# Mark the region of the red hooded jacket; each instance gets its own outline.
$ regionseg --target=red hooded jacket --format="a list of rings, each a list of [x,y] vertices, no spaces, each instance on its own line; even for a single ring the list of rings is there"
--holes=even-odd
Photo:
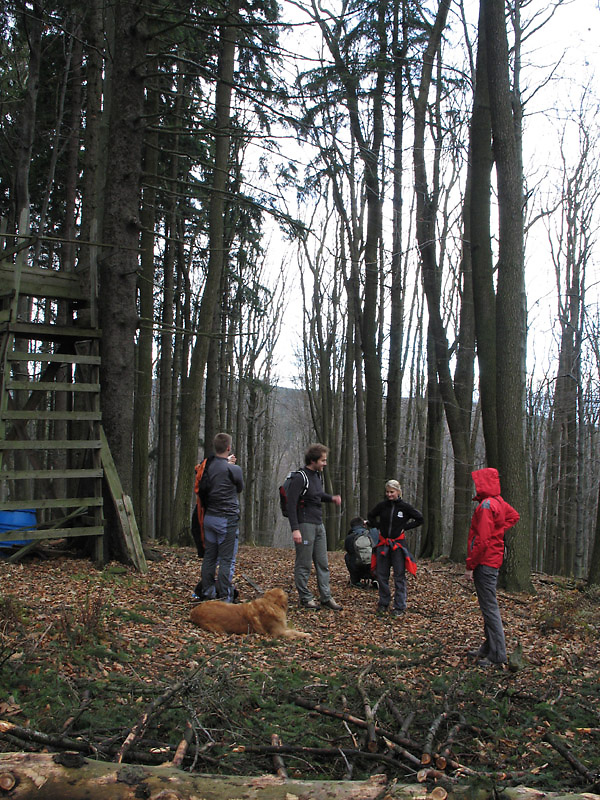
[[[504,532],[517,523],[520,517],[518,512],[500,496],[500,483],[498,471],[494,468],[485,468],[472,472],[476,493],[475,498],[479,503],[472,517],[468,538],[466,568],[472,570],[479,565],[483,565],[498,568],[502,565],[504,553]]]

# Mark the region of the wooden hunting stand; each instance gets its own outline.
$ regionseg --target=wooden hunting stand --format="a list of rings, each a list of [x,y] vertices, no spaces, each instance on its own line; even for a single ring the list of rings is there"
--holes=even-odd
[[[17,515],[11,512],[35,512],[35,524],[0,530],[0,542],[31,541],[10,557],[16,561],[41,540],[94,536],[93,558],[100,563],[104,562],[103,476],[103,455],[108,449],[101,425],[100,396],[100,330],[98,325],[95,257],[89,258],[92,268],[83,273],[28,266],[27,255],[37,243],[30,236],[15,238],[13,245],[1,250],[0,271],[0,519],[9,520]],[[129,553],[137,551],[145,565],[137,528],[134,524],[136,543],[127,542]],[[25,214],[20,221],[19,231],[29,229]],[[132,510],[129,516],[123,514],[130,535]],[[115,486],[115,474],[111,474],[110,490]],[[117,505],[123,502],[123,496],[114,498]],[[5,239],[0,229],[0,245]]]

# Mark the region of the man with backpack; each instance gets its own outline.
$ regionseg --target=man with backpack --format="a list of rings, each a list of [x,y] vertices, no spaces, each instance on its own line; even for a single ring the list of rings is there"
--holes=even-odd
[[[238,547],[240,510],[238,497],[244,487],[243,475],[240,467],[235,464],[236,458],[232,453],[232,437],[226,433],[218,433],[213,440],[215,456],[207,461],[205,469],[207,487],[202,501],[204,506],[204,555],[201,573],[201,579],[194,593],[203,600],[217,598],[226,602],[232,602],[234,598],[233,578]]]
[[[353,587],[363,588],[363,582],[367,584],[374,581],[373,547],[377,544],[379,533],[376,528],[370,530],[365,524],[363,519],[355,516],[350,523],[350,530],[345,539],[345,561],[350,577],[350,582]]]
[[[342,610],[342,606],[333,599],[331,595],[326,532],[322,520],[322,502],[331,502],[340,507],[341,503],[340,495],[330,495],[323,490],[322,471],[327,463],[328,448],[321,444],[313,444],[306,451],[304,468],[293,473],[286,482],[287,505],[287,513],[296,550],[294,577],[301,607],[309,609],[319,609],[319,604],[313,596],[308,586],[312,563],[314,563],[320,598],[320,606],[336,611]]]

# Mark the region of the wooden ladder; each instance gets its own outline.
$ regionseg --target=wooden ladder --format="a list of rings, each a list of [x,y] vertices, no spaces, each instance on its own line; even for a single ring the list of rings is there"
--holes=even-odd
[[[35,511],[36,524],[0,530],[0,542],[31,540],[10,558],[17,560],[41,540],[77,537],[95,537],[93,557],[99,562],[103,562],[103,539],[104,535],[101,442],[99,329],[96,321],[95,290],[90,290],[89,276],[84,280],[76,273],[26,266],[25,259],[30,242],[18,240],[12,254],[0,261],[0,521],[14,519],[14,514],[1,512]]]

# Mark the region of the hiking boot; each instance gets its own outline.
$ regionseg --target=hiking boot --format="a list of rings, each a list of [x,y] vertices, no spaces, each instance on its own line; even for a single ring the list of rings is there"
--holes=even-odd
[[[503,669],[505,665],[505,662],[494,662],[486,657],[477,660],[477,665],[485,669],[493,667],[499,669]]]
[[[376,611],[376,615],[379,616],[384,616],[387,614],[388,608],[387,606],[382,605],[378,605]]]
[[[480,648],[476,648],[474,649],[470,649],[467,653],[467,657],[471,659],[476,660],[481,659],[485,657]]]
[[[330,609],[335,611],[339,611],[343,608],[341,604],[337,603],[333,598],[328,599],[330,600],[325,601],[321,601],[321,607]]]
[[[313,599],[312,599],[305,602],[301,602],[300,605],[301,608],[311,609],[314,610],[319,608],[319,606],[317,602]]]
[[[405,615],[405,610],[398,609],[394,609],[392,612],[392,616],[397,619],[401,618]]]

